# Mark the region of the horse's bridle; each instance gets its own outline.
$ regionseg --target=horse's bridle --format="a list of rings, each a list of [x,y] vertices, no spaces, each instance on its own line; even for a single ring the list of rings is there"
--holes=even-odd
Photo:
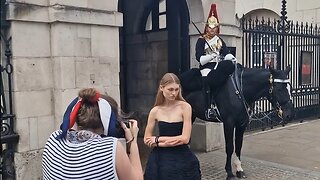
[[[274,79],[272,75],[271,73],[269,77],[270,89],[269,87],[270,100],[272,104],[275,108],[276,112],[277,110],[277,114],[282,120],[283,118],[283,113],[282,106],[290,102],[292,97],[291,96],[291,91],[290,94],[290,99],[287,101],[281,104],[279,103],[278,98],[277,98],[273,98],[277,96],[275,96],[275,91],[273,91],[274,87],[274,83],[283,83],[291,86],[290,84],[290,80],[288,79]],[[273,100],[275,99],[275,101]]]
[[[276,78],[274,79],[272,74],[270,72],[269,81],[269,86],[270,84],[269,92],[270,98],[269,100],[274,108],[270,113],[273,111],[276,111],[278,116],[282,119],[283,119],[283,112],[282,107],[290,102],[292,98],[291,93],[289,94],[290,98],[289,100],[281,104],[279,103],[278,98],[273,98],[276,97],[274,89],[274,83],[284,83],[290,86],[291,88],[290,80],[288,79],[282,79]],[[235,92],[243,102],[248,116],[249,118],[249,124],[251,120],[256,120],[260,121],[265,117],[268,117],[269,114],[267,114],[263,117],[255,118],[253,118],[253,115],[251,109],[252,109],[252,105],[249,105],[246,101],[242,93],[239,93],[244,91],[243,90],[243,85],[242,87],[243,81],[242,83],[243,77],[243,70],[242,70],[240,75],[240,92],[239,90],[236,85],[236,84],[231,77],[231,79],[234,87],[236,91]]]

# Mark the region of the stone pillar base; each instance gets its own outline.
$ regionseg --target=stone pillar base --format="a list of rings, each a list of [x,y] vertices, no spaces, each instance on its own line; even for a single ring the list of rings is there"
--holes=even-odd
[[[16,180],[42,179],[42,160],[43,150],[41,149],[42,150],[37,150],[29,151],[25,152],[15,153],[14,157],[14,161],[16,170]]]
[[[195,151],[208,152],[223,148],[224,144],[223,123],[208,122],[200,120],[196,120],[193,125],[192,130],[191,140],[190,144],[190,148]]]

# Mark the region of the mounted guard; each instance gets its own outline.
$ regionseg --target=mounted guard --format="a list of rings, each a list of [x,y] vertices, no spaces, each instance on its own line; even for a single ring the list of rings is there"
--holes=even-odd
[[[233,55],[229,54],[230,53],[225,43],[222,38],[218,36],[220,32],[219,22],[217,14],[216,4],[212,4],[207,21],[206,21],[204,34],[201,33],[196,26],[201,36],[198,40],[196,44],[196,60],[200,63],[199,68],[202,76],[203,90],[205,94],[206,98],[206,105],[207,109],[205,113],[206,120],[211,120],[216,119],[218,114],[218,110],[214,102],[214,98],[216,93],[219,89],[226,81],[230,75],[234,72],[234,65],[232,61],[230,61],[235,59]],[[227,59],[228,61],[223,61]]]

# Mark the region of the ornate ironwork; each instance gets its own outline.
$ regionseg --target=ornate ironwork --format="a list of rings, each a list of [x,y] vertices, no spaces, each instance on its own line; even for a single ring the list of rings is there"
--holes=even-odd
[[[12,54],[10,46],[11,38],[11,36],[9,39],[5,39],[5,36],[0,31],[0,38],[1,42],[4,42],[5,48],[5,52],[6,60],[3,66],[2,62],[1,65],[1,75],[0,73],[1,81],[1,103],[1,124],[2,126],[6,124],[7,123],[3,123],[3,121],[8,121],[8,127],[6,128],[2,128],[1,130],[1,134],[1,135],[7,135],[11,133],[13,133],[13,118],[14,116],[12,110],[12,79],[12,75],[13,67],[10,60],[11,60]],[[5,88],[3,83],[5,82],[4,79],[6,78],[8,85],[7,84],[8,92],[8,101],[7,103],[6,100]],[[3,74],[7,74],[7,78],[3,75]],[[7,104],[8,102],[9,108],[7,108]],[[6,130],[4,133],[2,130]],[[3,136],[1,136],[1,139],[2,139]],[[5,129],[9,128],[8,129],[8,130]]]
[[[2,123],[1,136],[4,136],[9,134],[10,130],[10,125],[7,123]]]
[[[8,32],[9,24],[6,20],[5,16],[6,12],[6,0],[0,0],[1,5],[0,16],[1,14],[0,23],[0,33],[1,53],[4,49],[4,53],[5,57],[1,54],[1,62],[0,71],[1,69],[0,77],[1,81],[0,85],[1,117],[0,115],[1,129],[1,165],[0,172],[3,179],[15,179],[14,152],[14,148],[17,143],[19,139],[19,135],[14,132],[14,120],[15,116],[13,113],[13,104],[12,91],[13,93],[12,84],[12,79],[13,67],[11,61],[12,56],[11,45],[11,37],[7,37]]]
[[[286,2],[287,4],[286,0],[282,0],[282,4],[281,15],[279,22],[278,21],[277,31],[281,33],[288,33],[290,30],[290,23],[287,19]]]

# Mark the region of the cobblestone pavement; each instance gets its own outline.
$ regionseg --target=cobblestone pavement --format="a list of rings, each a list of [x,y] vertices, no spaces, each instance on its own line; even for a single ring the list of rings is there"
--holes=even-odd
[[[320,172],[302,169],[270,162],[254,159],[252,158],[242,157],[242,166],[247,176],[246,180],[320,180]],[[222,152],[218,151],[212,151],[214,152],[202,153],[195,153],[199,160],[201,168],[202,176],[202,180],[222,180],[226,179],[226,173],[224,169],[225,163],[225,159],[226,155]],[[233,168],[235,173],[234,166]]]

